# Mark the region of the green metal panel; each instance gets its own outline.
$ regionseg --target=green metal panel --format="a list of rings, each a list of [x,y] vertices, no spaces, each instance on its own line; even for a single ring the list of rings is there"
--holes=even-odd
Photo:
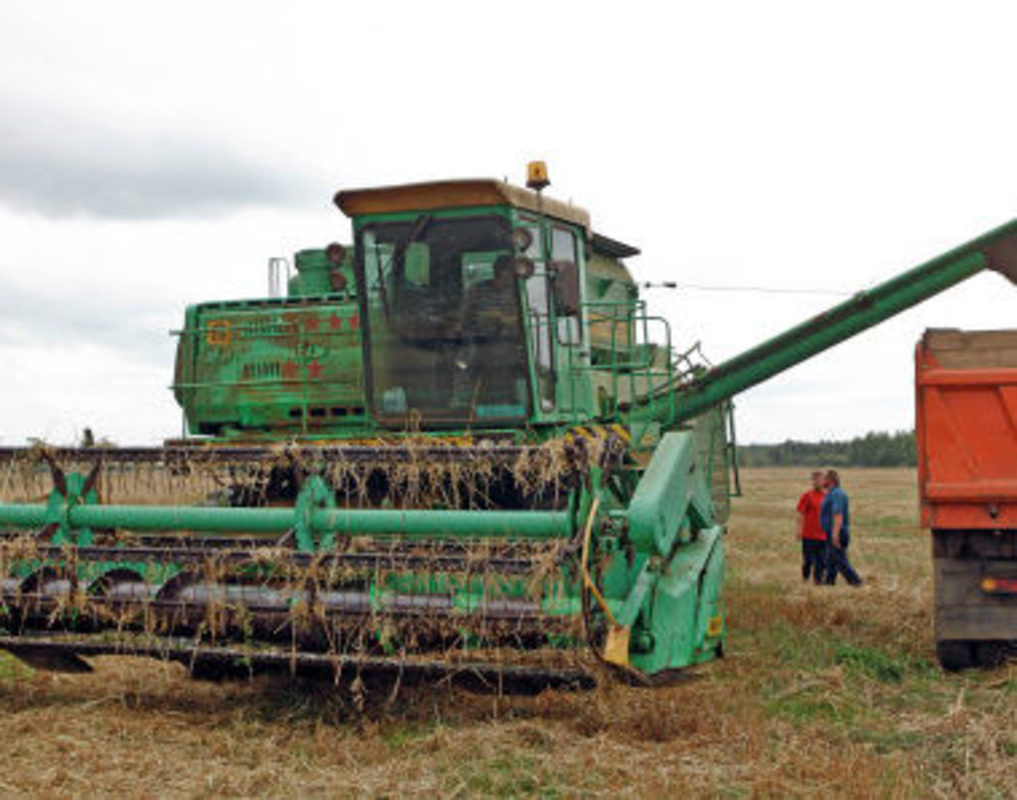
[[[271,429],[310,432],[364,425],[365,404],[363,390],[359,310],[354,300],[328,297],[313,303],[290,301],[258,301],[203,304],[188,312],[189,324],[180,334],[180,369],[175,387],[193,433],[225,433],[232,429]]]
[[[723,641],[723,620],[721,602],[724,568],[723,531],[722,527],[709,527],[699,531],[695,540],[679,548],[673,560],[662,569],[648,598],[646,611],[647,627],[652,647],[632,654],[632,666],[646,674],[653,674],[664,670],[684,667],[715,657]]]
[[[652,548],[660,555],[668,555],[683,526],[687,527],[689,515],[695,521],[711,521],[713,516],[705,466],[698,461],[695,437],[689,432],[673,432],[665,435],[659,443],[630,503],[628,512],[629,536],[637,547]]]

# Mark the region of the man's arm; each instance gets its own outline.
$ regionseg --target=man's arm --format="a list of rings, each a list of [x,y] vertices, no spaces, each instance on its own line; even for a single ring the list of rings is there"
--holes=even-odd
[[[838,491],[830,498],[832,503],[831,512],[831,543],[834,547],[841,548],[840,537],[847,511],[845,497],[840,491]]]
[[[840,548],[840,535],[843,524],[844,515],[841,513],[835,513],[833,516],[831,537],[831,544],[835,547]]]

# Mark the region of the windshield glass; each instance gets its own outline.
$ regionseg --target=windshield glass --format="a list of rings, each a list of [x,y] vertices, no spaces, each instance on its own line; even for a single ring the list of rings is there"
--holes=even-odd
[[[410,222],[369,224],[359,234],[360,270],[367,289],[362,299],[366,311],[367,366],[372,407],[379,419],[402,423],[416,419],[423,423],[516,420],[527,414],[528,399],[518,287],[513,268],[508,222],[496,216],[438,220],[424,213]]]

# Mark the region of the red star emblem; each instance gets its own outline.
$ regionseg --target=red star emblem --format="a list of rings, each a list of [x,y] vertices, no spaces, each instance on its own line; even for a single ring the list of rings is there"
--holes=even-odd
[[[349,319],[350,327],[351,330],[357,330],[359,325],[359,321],[358,316],[355,311]]]
[[[298,373],[297,365],[292,360],[287,360],[282,367],[282,376],[284,381],[293,381],[297,379]]]
[[[316,357],[313,362],[307,366],[308,379],[313,380],[321,379],[323,369],[322,365],[318,361]]]
[[[332,331],[336,331],[340,329],[342,325],[343,319],[337,315],[333,312],[328,318],[328,323],[329,327]]]
[[[305,317],[304,322],[305,329],[308,331],[317,331],[319,327],[319,319],[315,316],[309,316],[311,315]]]

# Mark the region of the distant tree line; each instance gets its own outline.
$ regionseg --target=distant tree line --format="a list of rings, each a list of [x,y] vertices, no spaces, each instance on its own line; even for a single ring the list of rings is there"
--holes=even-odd
[[[739,446],[739,463],[744,466],[876,467],[916,466],[916,449],[914,431],[899,431],[894,433],[884,432],[873,432],[845,441],[832,441],[806,442],[790,440],[777,444],[755,444]]]

